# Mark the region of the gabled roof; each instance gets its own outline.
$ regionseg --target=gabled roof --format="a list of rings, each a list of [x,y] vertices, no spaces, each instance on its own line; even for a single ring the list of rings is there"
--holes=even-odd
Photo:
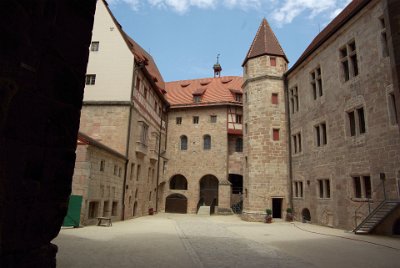
[[[314,39],[300,57],[296,62],[290,69],[286,74],[287,75],[295,69],[304,61],[325,42],[343,26],[354,16],[366,6],[372,0],[354,0],[349,3],[347,7],[329,23]]]
[[[250,48],[242,65],[243,67],[249,59],[265,55],[269,55],[280,56],[284,57],[288,63],[288,60],[280,44],[265,17],[262,21],[260,26]]]
[[[134,56],[135,61],[138,63],[143,63],[144,67],[143,69],[145,74],[148,74],[148,79],[155,85],[158,90],[159,95],[163,101],[167,102],[164,96],[165,90],[165,83],[161,74],[152,56],[146,51],[135,41],[124,32],[121,25],[120,25],[109,8],[106,0],[102,0],[104,4],[112,19],[117,26],[120,33],[128,47]]]
[[[192,106],[200,106],[232,104],[237,105],[243,105],[235,100],[235,93],[241,93],[243,92],[241,87],[243,83],[242,77],[234,76],[225,76],[227,77],[222,77],[202,79],[186,80],[170,82],[166,82],[167,99],[172,108]],[[193,96],[199,93],[202,93],[200,103],[195,103],[193,97]]]
[[[91,145],[104,150],[116,156],[125,160],[127,160],[127,158],[123,155],[98,141],[81,132],[78,132],[78,139],[77,141],[78,145]]]

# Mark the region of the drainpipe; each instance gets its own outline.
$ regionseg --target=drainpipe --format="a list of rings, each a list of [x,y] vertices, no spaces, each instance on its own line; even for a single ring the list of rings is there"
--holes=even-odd
[[[134,60],[134,65],[132,81],[131,94],[130,99],[128,129],[126,145],[126,150],[125,154],[127,159],[125,165],[124,180],[123,184],[122,201],[122,220],[125,220],[125,202],[126,190],[127,172],[129,165],[130,140],[132,124],[132,113],[134,105],[133,100],[133,91],[136,85],[136,81],[137,73],[138,70],[144,67],[143,63],[136,64]]]
[[[291,132],[291,128],[289,104],[288,91],[288,80],[286,75],[283,76],[284,80],[284,87],[285,103],[286,115],[287,123],[288,143],[288,158],[289,164],[288,162],[289,182],[289,202],[290,206],[294,212],[293,197],[293,191],[292,187],[293,183],[293,179],[292,158],[292,151]]]

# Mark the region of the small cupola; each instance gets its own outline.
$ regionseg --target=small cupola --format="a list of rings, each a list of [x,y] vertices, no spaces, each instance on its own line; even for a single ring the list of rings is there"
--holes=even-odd
[[[220,64],[219,63],[219,58],[220,54],[217,55],[217,60],[216,65],[215,63],[213,67],[214,71],[214,78],[216,77],[220,77],[221,75],[222,68]]]

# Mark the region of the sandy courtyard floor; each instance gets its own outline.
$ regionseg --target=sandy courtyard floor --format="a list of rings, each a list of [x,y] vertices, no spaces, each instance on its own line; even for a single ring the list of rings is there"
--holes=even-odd
[[[96,267],[267,267],[301,267],[380,268],[400,268],[400,239],[396,238],[376,236],[360,236],[341,230],[301,223],[275,222],[271,224],[253,223],[241,221],[237,216],[205,216],[170,214],[159,214],[154,216],[148,216],[122,222],[115,222],[112,227],[104,227],[92,226],[75,229],[63,229],[53,242],[59,246],[59,252],[57,256],[57,266],[61,268]]]

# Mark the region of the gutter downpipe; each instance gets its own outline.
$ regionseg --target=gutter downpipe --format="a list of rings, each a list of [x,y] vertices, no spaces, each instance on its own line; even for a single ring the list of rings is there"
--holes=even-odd
[[[159,187],[160,169],[160,160],[161,158],[165,159],[165,158],[161,156],[161,151],[162,131],[162,123],[163,121],[164,109],[162,109],[162,114],[160,120],[159,142],[158,155],[157,172],[156,198],[156,206],[155,211],[158,212],[159,194]],[[167,107],[165,110],[165,135],[165,144],[164,151],[166,151],[167,143],[167,133],[168,133],[167,129],[168,123],[167,124],[168,120]]]
[[[288,81],[287,76],[285,73],[283,77],[284,79],[284,85],[285,105],[287,121],[288,144],[288,158],[289,164],[288,162],[289,182],[289,201],[290,207],[294,212],[293,203],[293,191],[292,187],[293,181],[292,158],[292,154],[291,133],[291,128],[289,104],[288,89]]]
[[[131,95],[130,99],[128,129],[127,137],[126,146],[127,144],[125,155],[126,153],[126,158],[127,158],[125,166],[124,179],[123,185],[122,200],[122,220],[125,220],[125,202],[126,190],[127,172],[129,164],[130,140],[132,124],[132,111],[134,106],[133,99],[133,92],[136,85],[136,81],[137,73],[138,69],[144,68],[144,64],[140,64],[140,62],[137,66],[134,59],[134,65],[132,81]]]

